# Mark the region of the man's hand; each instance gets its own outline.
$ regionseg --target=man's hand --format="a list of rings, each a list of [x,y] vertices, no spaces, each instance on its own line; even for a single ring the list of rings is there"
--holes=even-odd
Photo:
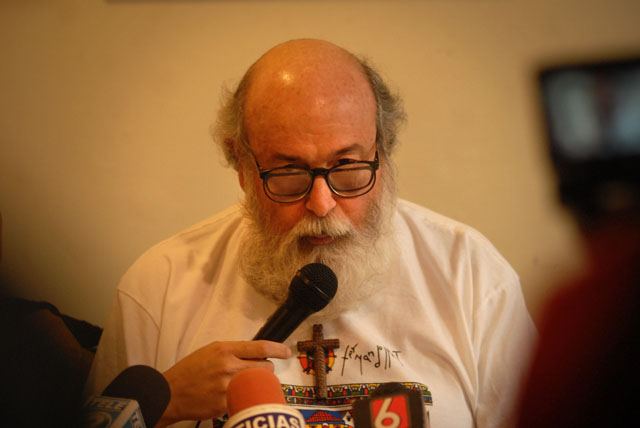
[[[274,371],[273,363],[266,358],[274,358],[285,359],[291,357],[291,350],[286,346],[280,343],[261,340],[259,341],[225,342],[214,342],[199,349],[178,362],[172,367],[163,373],[170,386],[171,392],[171,399],[168,406],[156,427],[163,427],[182,420],[203,420],[221,416],[227,411],[226,395],[227,387],[232,376],[243,369],[255,367],[262,367]]]

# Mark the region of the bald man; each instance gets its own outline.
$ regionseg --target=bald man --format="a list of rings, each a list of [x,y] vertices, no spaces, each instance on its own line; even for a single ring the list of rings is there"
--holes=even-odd
[[[245,196],[244,201],[151,248],[122,277],[86,389],[97,394],[126,366],[144,363],[164,372],[173,395],[159,425],[194,426],[221,426],[226,410],[226,387],[234,373],[249,367],[268,367],[280,378],[288,403],[300,408],[309,424],[351,424],[350,400],[368,395],[379,384],[394,381],[421,392],[430,423],[435,427],[492,427],[509,425],[513,395],[517,389],[521,369],[535,335],[515,272],[482,235],[466,226],[396,197],[393,158],[398,126],[405,117],[400,103],[373,68],[338,46],[319,40],[294,40],[274,47],[253,64],[220,110],[213,135],[236,172]],[[249,341],[284,299],[296,270],[311,262],[325,263],[338,275],[338,293],[325,309],[311,316],[283,342]],[[325,339],[339,339],[339,348],[325,350],[328,398],[318,396],[312,352],[298,351],[297,342],[311,339],[314,324],[321,324]]]

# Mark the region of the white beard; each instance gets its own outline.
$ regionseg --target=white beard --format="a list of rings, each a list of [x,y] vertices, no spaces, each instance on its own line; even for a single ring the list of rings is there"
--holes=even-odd
[[[391,218],[395,210],[395,186],[393,177],[386,176],[379,196],[373,199],[363,226],[357,228],[347,218],[339,218],[332,213],[321,219],[310,214],[301,219],[291,230],[283,234],[275,232],[256,195],[253,184],[246,186],[246,197],[244,202],[245,214],[249,224],[248,232],[243,238],[240,257],[240,267],[245,280],[259,292],[281,305],[286,298],[290,283],[297,271],[307,264],[317,262],[325,264],[333,270],[338,279],[338,287],[336,295],[324,309],[309,317],[309,321],[317,323],[333,319],[342,313],[356,307],[386,284],[380,281],[381,274],[386,272],[395,249],[392,231]],[[309,244],[303,236],[328,235],[334,239],[329,244],[316,246]],[[248,176],[246,183],[254,183]]]

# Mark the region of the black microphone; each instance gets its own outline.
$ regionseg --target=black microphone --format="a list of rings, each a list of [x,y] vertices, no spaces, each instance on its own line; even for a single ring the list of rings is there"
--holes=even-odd
[[[105,427],[116,428],[133,426],[140,427],[154,427],[164,412],[170,400],[171,394],[169,384],[161,373],[151,367],[142,365],[136,365],[127,368],[116,377],[106,388],[101,396],[91,397],[86,403],[83,414],[83,428],[96,427]]]
[[[336,294],[338,284],[337,279],[333,271],[325,265],[320,263],[313,263],[305,266],[298,271],[291,282],[287,299],[268,319],[263,327],[258,332],[252,340],[268,340],[278,342],[282,342],[310,315],[324,308]]]

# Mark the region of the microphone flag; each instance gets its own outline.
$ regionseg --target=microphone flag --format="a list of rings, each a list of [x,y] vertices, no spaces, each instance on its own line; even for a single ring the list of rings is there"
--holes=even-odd
[[[89,399],[85,405],[85,409],[90,409],[87,413],[83,422],[83,428],[146,428],[139,404],[136,400],[132,399],[121,398],[102,396],[94,396]]]
[[[380,395],[373,394],[368,398],[355,401],[353,407],[355,428],[423,428],[425,420],[424,409],[421,395],[418,391],[412,390],[405,389]]]
[[[306,423],[304,418],[300,412],[294,408],[287,405],[270,403],[266,404],[252,406],[240,411],[229,418],[223,428],[306,428]]]

